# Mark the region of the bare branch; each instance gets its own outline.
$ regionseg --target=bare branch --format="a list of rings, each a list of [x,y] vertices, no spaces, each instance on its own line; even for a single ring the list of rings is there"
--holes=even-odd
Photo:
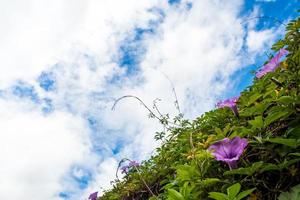
[[[153,101],[153,107],[157,112],[160,116],[162,119],[163,116],[158,108],[157,103],[157,101],[161,101],[161,99],[157,98]]]
[[[156,115],[155,114],[139,97],[132,95],[125,95],[121,97],[116,100],[113,105],[111,109],[114,110],[115,110],[115,108],[118,102],[123,99],[126,98],[133,98],[137,100],[149,111],[151,115],[159,120],[162,120]]]
[[[266,19],[273,20],[273,21],[285,26],[287,26],[287,25],[275,17],[267,16],[256,16],[258,17],[253,17],[246,19],[241,22],[241,24],[243,24],[249,21],[256,19]]]
[[[163,120],[165,119],[159,117],[144,103],[139,97],[132,95],[125,95],[121,97],[116,100],[115,101],[111,109],[111,110],[115,110],[115,108],[118,102],[123,99],[126,98],[133,98],[137,100],[149,111],[150,115],[151,116],[152,116],[157,119],[161,122],[165,121],[167,120]],[[177,124],[169,121],[167,121],[169,125],[170,124],[177,126],[181,126]]]
[[[158,71],[162,73],[169,82],[172,88],[172,90],[175,100],[175,104],[177,111],[178,109],[179,114],[181,114],[181,112],[178,99],[174,84],[173,83],[169,77],[168,78],[167,74],[159,70]]]

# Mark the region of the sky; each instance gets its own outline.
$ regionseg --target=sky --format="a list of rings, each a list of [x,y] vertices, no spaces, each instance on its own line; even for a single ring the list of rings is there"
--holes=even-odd
[[[174,104],[175,99],[173,89],[175,89],[181,111],[187,119],[192,119],[214,108],[217,101],[228,97],[235,96],[252,83],[254,70],[259,69],[272,53],[269,47],[284,34],[284,24],[297,16],[298,0],[150,0],[47,0],[0,0],[0,164],[0,199],[17,200],[22,199],[41,200],[86,199],[90,193],[111,188],[110,181],[114,180],[118,162],[125,157],[141,162],[153,154],[159,143],[154,140],[155,132],[164,130],[157,120],[148,118],[147,110],[136,100],[128,98],[121,101],[111,110],[115,100],[125,95],[135,95],[151,108],[155,99],[160,111],[173,117],[179,114]]]

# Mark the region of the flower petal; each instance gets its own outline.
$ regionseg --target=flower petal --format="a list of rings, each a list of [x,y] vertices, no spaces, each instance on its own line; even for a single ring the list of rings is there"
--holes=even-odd
[[[230,139],[228,138],[224,138],[224,139],[217,142],[211,145],[208,150],[212,151],[212,153],[215,157],[218,160],[222,160],[226,158],[228,158],[228,154],[230,153],[230,149],[228,145],[229,143],[230,145]]]
[[[288,51],[284,49],[280,49],[278,53],[265,65],[256,73],[256,77],[259,78],[260,78],[266,74],[270,72],[275,71],[275,69],[279,66],[280,62],[280,58],[288,53]]]
[[[246,139],[238,137],[234,137],[233,139],[225,138],[211,145],[208,149],[208,150],[213,152],[212,153],[216,160],[225,162],[229,165],[230,169],[232,169],[236,167],[236,161],[238,161],[248,143]]]
[[[230,143],[231,149],[232,157],[236,157],[237,155],[238,159],[242,154],[245,148],[248,144],[248,141],[246,139],[238,137],[236,137],[231,140],[231,145]]]

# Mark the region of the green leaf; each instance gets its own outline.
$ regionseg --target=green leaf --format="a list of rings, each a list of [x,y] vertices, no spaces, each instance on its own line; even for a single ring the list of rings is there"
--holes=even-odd
[[[221,181],[219,180],[221,179],[215,178],[207,178],[203,180],[201,180],[201,183],[202,187],[206,187],[214,184]]]
[[[266,118],[265,121],[265,126],[267,126],[277,120],[281,118],[284,118],[290,115],[291,113],[292,115],[292,111],[288,109],[284,108],[281,109],[277,111],[271,112],[270,112]]]
[[[298,126],[290,128],[287,132],[287,135],[289,135],[293,138],[300,138],[300,127],[298,124]]]
[[[268,163],[264,164],[264,165],[260,171],[262,173],[266,171],[279,170],[279,167],[275,164],[269,163]]]
[[[223,194],[224,193],[214,192],[209,192],[209,198],[217,200],[228,200],[228,199],[227,195]]]
[[[225,172],[224,175],[233,175],[237,174],[242,175],[246,175],[250,176],[254,174],[256,172],[263,166],[263,162],[261,161],[253,163],[250,167],[245,168],[241,168],[235,169],[228,171]]]
[[[278,200],[299,200],[300,198],[300,184],[295,186],[290,190],[292,191],[288,192],[285,192],[281,193],[279,197],[278,196]]]
[[[277,41],[274,45],[273,43],[272,50],[277,51],[278,51],[286,45],[285,41],[284,41],[280,39],[281,40]]]
[[[176,167],[177,176],[179,180],[184,181],[191,180],[195,178],[196,176],[197,178],[197,172],[196,174],[197,170],[196,171],[195,167],[188,165],[180,165]]]
[[[300,158],[295,158],[297,159],[285,160],[281,163],[278,164],[278,165],[270,163],[268,163],[264,164],[264,165],[260,171],[262,173],[266,171],[279,170],[281,170],[290,166],[291,165],[300,161]]]
[[[250,120],[249,123],[250,124],[255,128],[259,128],[259,129],[263,127],[263,125],[264,125],[262,116],[256,116],[254,120]]]
[[[235,198],[238,193],[239,193],[241,186],[239,183],[237,183],[227,188],[227,192],[229,200],[235,199],[234,198],[234,196]]]
[[[261,97],[262,97],[262,94],[258,93],[254,93],[251,97],[250,95],[248,102],[247,100],[247,106],[251,105],[253,103]]]
[[[291,155],[300,157],[300,153],[296,152],[297,153],[291,153],[288,155]]]
[[[291,165],[300,161],[300,158],[296,158],[296,159],[287,160],[283,160],[285,161],[283,162],[278,165],[280,170],[281,170],[290,166]]]
[[[149,200],[157,200],[159,199],[155,196],[153,196],[148,199]]]
[[[215,131],[217,134],[218,135],[224,136],[222,135],[224,135],[222,130],[220,128],[216,127],[215,130]]]
[[[236,200],[240,200],[251,194],[256,188],[251,188],[253,189],[246,190],[240,193],[239,194],[236,198]]]
[[[168,200],[184,200],[184,197],[181,195],[183,194],[181,194],[177,191],[173,189],[168,189]]]
[[[231,124],[227,124],[223,131],[223,135],[227,135],[227,134],[230,130],[232,125]]]
[[[277,137],[278,138],[270,138],[265,140],[272,143],[273,143],[285,145],[290,147],[297,148],[300,144],[299,140],[295,139],[289,139]]]
[[[265,110],[269,107],[270,103],[260,103],[254,106],[245,108],[241,110],[240,111],[240,115],[245,117],[249,117],[255,115],[262,115]]]
[[[282,96],[276,100],[278,102],[284,104],[290,104],[295,102],[295,99],[293,97],[289,96]]]
[[[193,183],[192,186],[189,182],[185,182],[181,188],[180,189],[180,194],[182,194],[185,199],[188,199],[191,193],[195,186]]]

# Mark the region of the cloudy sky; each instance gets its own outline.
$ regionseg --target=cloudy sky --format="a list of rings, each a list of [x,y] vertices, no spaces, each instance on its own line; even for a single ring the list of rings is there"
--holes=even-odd
[[[110,181],[114,179],[117,163],[124,157],[141,161],[148,158],[158,144],[153,139],[155,132],[163,129],[155,119],[149,119],[147,111],[135,99],[124,99],[118,103],[114,111],[110,109],[116,99],[124,95],[136,95],[151,107],[154,100],[159,98],[158,106],[161,112],[176,115],[172,85],[176,90],[181,111],[189,120],[213,108],[217,100],[236,95],[251,83],[253,78],[251,71],[258,69],[268,57],[272,43],[284,33],[284,23],[297,16],[296,9],[300,5],[297,0],[114,0],[0,0],[0,187],[0,199],[15,200],[23,199],[38,200],[51,200],[66,199],[79,200],[86,199],[89,193],[102,190],[110,187]]]

